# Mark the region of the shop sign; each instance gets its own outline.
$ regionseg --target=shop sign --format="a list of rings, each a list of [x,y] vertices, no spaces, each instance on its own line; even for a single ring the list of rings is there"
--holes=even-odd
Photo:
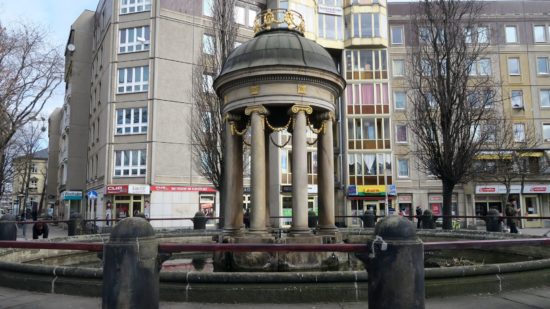
[[[390,185],[388,185],[387,188],[388,195],[395,196],[397,195],[396,185],[392,184]]]
[[[317,185],[308,185],[308,193],[311,194],[316,194],[318,192],[318,188]]]
[[[128,193],[131,194],[138,194],[149,195],[150,193],[150,187],[149,185],[141,184],[132,184],[128,185]]]
[[[127,194],[128,192],[128,185],[107,185],[105,188],[105,193],[108,194]]]
[[[506,194],[506,187],[503,185],[495,184],[493,185],[477,185],[475,190],[476,194]],[[521,190],[520,185],[511,185],[510,189],[510,193],[514,193],[516,194],[520,192]]]
[[[330,6],[318,4],[318,13],[322,14],[326,14],[333,15],[342,16],[343,14],[343,8],[339,7]]]
[[[284,193],[291,193],[292,191],[292,186],[287,185],[283,185],[282,187],[281,185],[281,192]]]
[[[348,189],[348,195],[350,196],[354,195],[359,196],[384,196],[386,193],[386,186],[384,185],[362,185],[360,186],[349,186]]]
[[[437,195],[430,195],[428,200],[430,204],[431,203],[441,203],[443,202],[443,198],[441,194],[440,196],[439,194]],[[452,202],[457,202],[457,198],[456,194],[453,194],[452,198]]]
[[[80,191],[64,191],[62,194],[62,199],[65,200],[82,200],[82,192]]]
[[[398,195],[398,202],[401,203],[412,203],[412,195]]]
[[[550,185],[538,184],[539,185],[526,184],[524,187],[523,193],[550,193]]]
[[[171,192],[208,192],[215,193],[217,192],[214,188],[205,186],[157,186],[153,185],[155,186],[150,186],[150,191]]]

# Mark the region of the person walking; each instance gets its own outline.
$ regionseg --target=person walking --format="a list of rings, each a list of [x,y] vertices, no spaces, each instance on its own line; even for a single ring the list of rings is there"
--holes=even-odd
[[[417,229],[420,229],[421,227],[422,216],[423,212],[420,206],[418,205],[416,208],[415,213],[416,211],[417,225]]]
[[[507,219],[507,224],[510,230],[510,233],[518,233],[517,224],[517,218],[515,218],[517,215],[517,211],[513,204],[511,203],[507,203],[506,207],[505,212]]]

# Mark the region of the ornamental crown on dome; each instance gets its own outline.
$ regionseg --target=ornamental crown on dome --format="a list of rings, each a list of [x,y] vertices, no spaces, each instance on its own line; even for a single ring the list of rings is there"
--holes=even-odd
[[[302,34],[305,32],[305,23],[302,15],[297,12],[292,10],[278,9],[268,9],[263,11],[256,16],[254,23],[254,30],[255,34],[257,34],[264,31],[268,31],[274,29],[287,29],[296,31]]]

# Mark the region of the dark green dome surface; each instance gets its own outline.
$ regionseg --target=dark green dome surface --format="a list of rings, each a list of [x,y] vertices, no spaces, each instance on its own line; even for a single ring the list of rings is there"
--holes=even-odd
[[[244,69],[266,66],[292,66],[304,68],[315,68],[330,72],[339,75],[334,62],[329,53],[320,45],[315,42],[304,37],[295,31],[285,30],[271,30],[259,34],[254,38],[238,47],[232,51],[223,67],[220,76],[239,70]]]

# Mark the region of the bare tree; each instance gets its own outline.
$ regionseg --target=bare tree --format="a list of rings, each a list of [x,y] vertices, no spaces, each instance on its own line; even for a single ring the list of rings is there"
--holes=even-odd
[[[526,177],[538,175],[547,167],[547,161],[542,157],[533,156],[541,151],[536,149],[541,145],[541,141],[536,134],[533,122],[527,123],[512,122],[508,117],[502,117],[494,127],[493,133],[487,141],[479,155],[476,162],[476,179],[482,181],[495,181],[505,186],[506,190],[505,201],[508,201],[511,190],[512,183],[518,181],[521,183],[521,193]]]
[[[210,181],[221,194],[222,188],[223,171],[222,167],[224,162],[222,137],[224,132],[224,121],[222,111],[222,101],[215,93],[212,87],[213,80],[218,76],[221,71],[222,67],[230,53],[234,48],[238,31],[238,26],[234,19],[234,9],[236,0],[214,0],[212,6],[212,32],[206,33],[210,39],[203,42],[203,52],[199,58],[198,63],[194,68],[192,82],[194,107],[190,126],[193,148],[193,157],[201,175]],[[224,201],[220,201],[220,212],[223,216]]]
[[[55,89],[63,79],[63,59],[56,49],[48,46],[46,36],[38,27],[23,25],[13,30],[8,30],[0,25],[0,166],[5,166],[8,155],[7,148],[15,133],[41,111],[44,105],[51,97]],[[5,176],[0,169],[0,187],[2,186]]]
[[[467,181],[472,177],[472,162],[491,134],[485,129],[494,120],[494,111],[492,107],[495,98],[494,83],[488,68],[479,63],[487,48],[486,34],[483,28],[478,28],[478,17],[483,8],[483,3],[479,1],[463,0],[423,0],[416,5],[417,11],[413,14],[412,29],[419,41],[407,51],[409,60],[407,78],[411,91],[409,97],[411,110],[408,116],[408,123],[415,137],[416,146],[413,150],[421,166],[442,182],[443,205],[443,229],[451,229],[452,194],[456,185]]]
[[[20,211],[23,211],[29,197],[31,190],[38,190],[38,188],[31,188],[30,184],[33,179],[33,167],[35,155],[42,147],[45,129],[41,123],[35,122],[31,122],[19,129],[15,136],[16,143],[18,146],[18,156],[12,161],[14,171],[13,175],[14,179],[17,178],[18,188],[18,194],[24,196],[19,207]]]

